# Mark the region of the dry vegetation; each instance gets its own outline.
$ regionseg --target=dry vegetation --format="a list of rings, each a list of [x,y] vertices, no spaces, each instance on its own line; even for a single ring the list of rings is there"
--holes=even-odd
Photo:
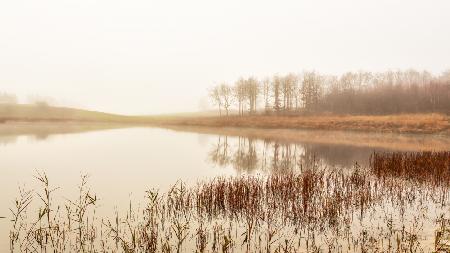
[[[173,120],[172,123],[190,125],[223,127],[288,128],[375,131],[409,133],[448,133],[449,129],[450,97],[450,71],[437,76],[425,71],[421,72],[411,69],[406,71],[387,71],[378,73],[362,71],[345,73],[339,76],[331,75],[324,75],[314,71],[297,74],[277,75],[260,80],[253,77],[241,78],[232,84],[223,83],[212,87],[209,93],[212,101],[217,107],[220,116],[226,115],[228,117],[204,118],[185,120]],[[237,110],[240,117],[233,116],[229,118],[231,110]]]
[[[239,79],[233,84],[221,84],[211,88],[209,94],[220,115],[226,115],[226,117],[215,117],[205,112],[203,117],[198,114],[178,114],[154,116],[127,116],[67,108],[52,107],[44,102],[38,102],[33,105],[25,105],[17,104],[17,98],[10,94],[0,94],[0,122],[15,121],[53,121],[100,122],[130,124],[196,126],[221,127],[296,129],[342,130],[408,133],[439,133],[448,134],[450,130],[450,70],[439,75],[434,75],[426,71],[418,71],[410,69],[405,71],[388,71],[376,73],[363,71],[345,73],[339,76],[321,74],[313,71],[300,74],[277,75],[260,80],[253,77]]]
[[[58,206],[54,203],[53,192],[57,189],[51,186],[45,174],[36,176],[43,186],[43,190],[37,194],[39,203],[35,209],[30,208],[34,196],[32,192],[22,191],[12,211],[14,217],[10,237],[12,251],[52,251],[57,252],[72,251],[95,252],[324,252],[448,252],[450,231],[448,227],[450,196],[450,154],[446,152],[415,153],[373,154],[370,168],[327,169],[311,164],[297,171],[293,170],[267,176],[243,176],[232,178],[218,178],[188,187],[181,183],[174,185],[168,192],[161,194],[156,190],[151,190],[146,193],[147,203],[143,208],[133,208],[131,203],[126,215],[100,219],[94,215],[98,198],[88,190],[85,176],[79,188],[80,198]],[[430,228],[437,231],[431,235],[427,234]],[[422,168],[433,168],[431,174]],[[414,169],[410,175],[408,169]],[[415,177],[421,177],[419,183]],[[399,169],[402,176],[397,176]]]
[[[374,115],[363,116],[359,115],[333,115],[329,114],[307,115],[268,115],[264,114],[239,116],[235,115],[225,117],[180,115],[174,116],[126,116],[90,111],[67,108],[53,107],[42,105],[5,105],[0,105],[0,123],[15,122],[28,122],[32,123],[43,122],[52,122],[95,123],[111,124],[128,126],[135,125],[160,126],[191,126],[214,127],[254,128],[277,129],[304,129],[327,130],[345,130],[379,132],[405,133],[450,134],[450,119],[448,115],[435,113],[425,114]]]
[[[446,187],[450,187],[450,151],[445,151],[436,153],[436,152],[399,153],[374,153],[371,158],[371,166],[372,171],[378,178],[395,177],[411,181],[416,181],[422,183],[431,183],[435,185]]]
[[[437,114],[403,114],[401,115],[367,116],[359,116],[347,115],[343,116],[329,115],[307,116],[278,116],[274,115],[270,116],[266,115],[244,116],[212,117],[188,118],[163,118],[155,119],[155,124],[162,125],[194,126],[217,127],[261,128],[278,129],[306,129],[329,130],[343,130],[362,131],[383,132],[406,133],[435,133],[450,134],[450,119],[447,115]]]

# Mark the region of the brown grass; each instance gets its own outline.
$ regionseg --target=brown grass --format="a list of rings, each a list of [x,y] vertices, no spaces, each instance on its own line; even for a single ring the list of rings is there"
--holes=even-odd
[[[69,108],[29,105],[0,105],[0,122],[16,121],[35,122],[100,122],[128,124],[137,125],[170,126],[196,126],[219,127],[254,128],[277,129],[303,129],[326,130],[342,130],[401,133],[423,133],[425,134],[436,133],[450,134],[450,117],[446,115],[433,113],[427,114],[410,114],[370,116],[340,115],[299,115],[295,116],[281,115],[225,116],[223,117],[205,116],[209,114],[182,114],[154,116],[128,116]]]
[[[242,117],[238,116],[220,117],[174,118],[167,117],[153,118],[153,123],[161,125],[196,126],[219,127],[259,128],[280,129],[304,129],[327,130],[345,130],[360,131],[383,132],[406,133],[423,133],[427,134],[434,133],[441,133],[448,134],[450,131],[450,117],[440,114],[402,114],[400,115],[370,116],[334,115],[306,116],[276,116],[272,115],[268,116],[263,115],[247,116]]]
[[[444,151],[442,152],[416,152],[406,153],[402,152],[386,153],[375,153],[371,156],[370,165],[372,172],[378,177],[384,180],[387,177],[391,177],[402,178],[411,181],[416,181],[421,183],[425,182],[437,186],[450,187],[450,151]]]

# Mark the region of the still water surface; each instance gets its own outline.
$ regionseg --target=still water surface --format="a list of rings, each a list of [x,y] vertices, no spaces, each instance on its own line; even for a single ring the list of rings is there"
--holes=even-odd
[[[352,166],[356,163],[366,167],[371,153],[375,150],[388,151],[393,147],[397,150],[450,149],[450,142],[447,137],[439,137],[403,135],[373,135],[372,142],[369,134],[362,138],[360,133],[347,134],[337,141],[331,137],[342,133],[286,130],[254,130],[239,136],[235,130],[225,131],[188,129],[186,133],[181,129],[172,130],[166,129],[141,127],[137,128],[89,130],[72,129],[65,131],[56,130],[40,131],[0,131],[0,164],[1,168],[0,217],[8,217],[0,220],[0,251],[5,252],[8,248],[8,238],[10,210],[19,187],[34,189],[39,185],[33,176],[40,172],[46,172],[53,187],[60,187],[55,193],[55,198],[75,198],[81,175],[88,174],[90,186],[100,199],[99,212],[108,216],[121,207],[127,207],[130,201],[138,203],[143,199],[144,192],[151,188],[166,189],[179,180],[191,184],[217,176],[231,176],[244,173],[259,174],[280,172],[315,161],[329,167],[341,167]],[[352,138],[359,141],[351,142]],[[394,144],[401,142],[400,146]]]

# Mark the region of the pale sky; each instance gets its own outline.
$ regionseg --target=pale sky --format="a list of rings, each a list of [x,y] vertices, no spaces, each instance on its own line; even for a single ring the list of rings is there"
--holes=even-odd
[[[421,70],[425,69],[437,74],[450,67],[450,0],[324,0],[298,1],[230,0],[224,1],[204,0],[155,1],[149,0],[0,0],[0,91],[15,93],[22,99],[34,94],[53,97],[64,103],[102,111],[131,114],[146,114],[197,111],[200,98],[207,96],[206,88],[221,82],[232,83],[241,76],[253,75],[260,78],[277,73],[299,72],[309,70],[336,74],[360,69],[373,71],[414,68]]]

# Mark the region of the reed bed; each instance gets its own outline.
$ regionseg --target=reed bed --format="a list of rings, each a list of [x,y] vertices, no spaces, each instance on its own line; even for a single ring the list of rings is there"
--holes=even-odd
[[[443,176],[449,159],[448,153],[417,153],[373,154],[370,168],[353,167],[345,169],[325,168],[313,164],[288,173],[253,176],[221,177],[188,186],[179,181],[168,191],[163,193],[153,190],[146,191],[146,204],[142,207],[129,207],[125,215],[116,214],[114,218],[99,218],[96,214],[97,197],[87,188],[87,178],[83,177],[79,189],[79,198],[75,201],[67,201],[61,205],[55,205],[52,195],[56,188],[52,188],[45,173],[37,176],[43,187],[42,192],[21,191],[12,211],[14,219],[10,238],[12,252],[64,252],[69,251],[92,252],[432,252],[447,252],[450,214],[448,177]],[[442,166],[429,171],[433,175],[427,175],[426,166]],[[37,195],[37,209],[30,207]],[[413,175],[423,177],[418,180]]]
[[[394,177],[400,177],[407,180],[420,182],[424,182],[438,186],[450,187],[450,151],[444,151],[442,152],[418,152],[404,153],[400,152],[390,153],[374,153],[371,157],[370,162],[370,166],[374,174],[379,178]]]

